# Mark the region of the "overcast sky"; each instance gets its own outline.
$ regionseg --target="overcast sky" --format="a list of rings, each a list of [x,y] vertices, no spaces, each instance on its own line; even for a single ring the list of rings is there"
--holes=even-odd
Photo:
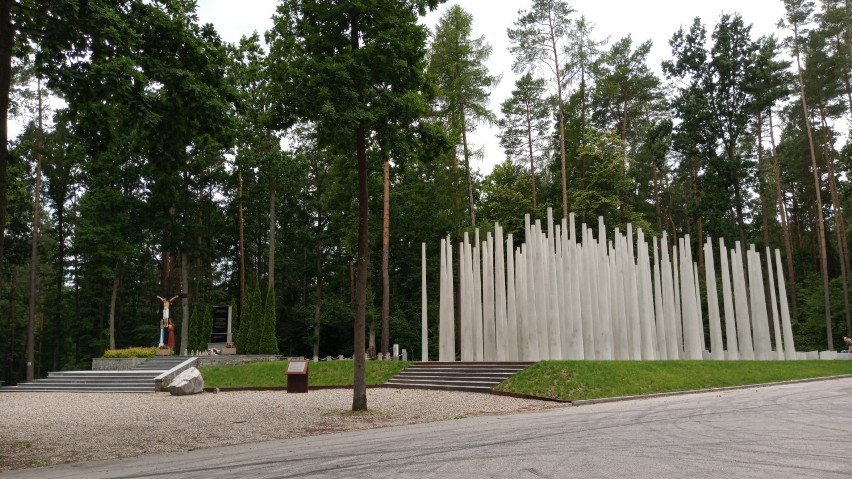
[[[782,0],[716,0],[708,1],[682,0],[572,0],[571,4],[577,16],[582,15],[595,26],[593,33],[598,39],[609,37],[611,42],[631,34],[635,44],[650,39],[653,45],[649,61],[655,71],[660,72],[660,62],[670,55],[668,41],[678,28],[691,25],[693,17],[700,16],[710,31],[722,13],[740,12],[746,22],[752,24],[753,37],[774,34],[784,36],[784,32],[777,32],[776,23],[784,14]],[[499,115],[501,102],[509,96],[514,86],[515,76],[511,70],[512,57],[508,51],[509,44],[506,32],[517,18],[519,10],[528,9],[532,1],[526,0],[511,1],[491,0],[459,0],[447,2],[423,20],[432,29],[444,11],[452,4],[458,4],[474,16],[474,36],[482,35],[494,49],[488,65],[491,74],[502,75],[502,81],[491,94],[491,109]],[[277,4],[277,0],[198,0],[198,14],[202,23],[213,23],[220,34],[226,41],[235,42],[243,35],[258,31],[261,35],[271,27],[271,17]],[[504,156],[496,138],[497,129],[481,126],[473,136],[473,141],[477,147],[484,147],[484,159],[473,166],[488,174],[496,163],[503,162]]]

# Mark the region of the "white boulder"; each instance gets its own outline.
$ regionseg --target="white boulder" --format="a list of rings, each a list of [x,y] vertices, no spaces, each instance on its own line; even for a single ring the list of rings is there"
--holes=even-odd
[[[204,384],[203,378],[199,370],[195,367],[191,367],[181,373],[169,384],[168,389],[171,395],[180,396],[202,393]]]

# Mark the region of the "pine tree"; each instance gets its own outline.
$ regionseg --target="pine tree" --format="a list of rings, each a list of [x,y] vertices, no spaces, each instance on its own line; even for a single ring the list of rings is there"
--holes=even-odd
[[[261,319],[261,326],[257,352],[260,354],[279,354],[278,342],[276,332],[276,320],[274,294],[274,289],[269,287],[265,302],[263,315]]]
[[[188,326],[189,328],[188,349],[191,351],[197,351],[198,349],[199,326],[199,322],[197,306],[193,305],[192,308]]]
[[[248,321],[248,326],[244,334],[243,340],[245,344],[245,352],[248,354],[258,354],[263,325],[263,309],[260,294],[260,287],[257,286],[251,289],[251,294],[250,305],[251,310],[245,317]]]
[[[239,313],[238,327],[234,336],[234,342],[238,349],[247,354],[250,348],[247,341],[248,335],[251,325],[251,321],[253,306],[253,289],[250,284],[246,289],[245,294],[245,301],[242,309]]]
[[[213,327],[212,310],[211,306],[206,303],[203,307],[203,329],[199,338],[201,343],[202,349],[206,350],[210,341]]]

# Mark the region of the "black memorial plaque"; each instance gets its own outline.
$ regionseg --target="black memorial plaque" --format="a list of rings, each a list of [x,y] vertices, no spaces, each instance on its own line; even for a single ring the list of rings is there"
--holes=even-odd
[[[212,318],[213,326],[210,343],[222,343],[227,342],[228,325],[230,313],[230,306],[217,306],[212,308]]]

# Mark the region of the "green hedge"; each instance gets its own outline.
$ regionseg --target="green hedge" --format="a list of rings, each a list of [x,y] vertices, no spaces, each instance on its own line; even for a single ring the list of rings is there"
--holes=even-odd
[[[157,348],[155,347],[130,347],[132,348],[120,349],[116,349],[108,350],[104,352],[103,358],[146,358],[155,356]]]

